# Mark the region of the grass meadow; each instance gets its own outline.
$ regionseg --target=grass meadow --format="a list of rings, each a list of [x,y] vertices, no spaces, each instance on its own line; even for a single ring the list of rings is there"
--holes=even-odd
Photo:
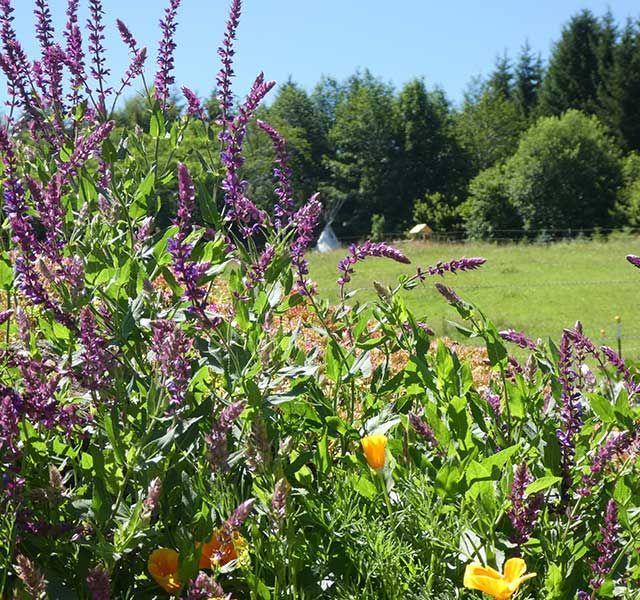
[[[525,331],[530,337],[552,338],[557,342],[564,327],[572,326],[578,318],[582,321],[586,334],[595,340],[616,347],[618,327],[614,317],[619,316],[624,355],[635,358],[640,357],[640,323],[638,319],[640,280],[636,269],[624,259],[628,253],[640,253],[640,238],[625,236],[604,241],[578,240],[545,244],[516,244],[404,242],[396,245],[412,260],[412,265],[403,265],[383,259],[370,258],[356,266],[350,289],[359,289],[357,297],[361,302],[376,295],[372,283],[376,280],[389,285],[396,283],[400,273],[414,274],[416,266],[423,267],[462,256],[484,256],[488,262],[477,271],[448,277],[446,283],[456,290],[461,297],[475,303],[499,329],[511,328]],[[433,285],[439,278],[430,277],[423,284],[405,294],[409,307],[428,322],[438,334],[456,337],[456,331],[447,321],[456,319],[455,310],[440,297]],[[310,276],[317,282],[320,296],[334,302],[338,301],[338,293],[336,264],[348,250],[344,249],[326,254],[313,253],[310,257]]]

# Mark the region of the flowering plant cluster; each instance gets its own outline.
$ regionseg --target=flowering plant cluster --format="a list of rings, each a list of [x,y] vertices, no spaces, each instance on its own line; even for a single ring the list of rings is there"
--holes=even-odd
[[[294,201],[285,139],[268,123],[257,123],[275,150],[273,211],[260,209],[243,174],[243,149],[256,109],[275,84],[259,74],[245,99],[236,105],[232,91],[234,44],[243,6],[234,0],[219,54],[217,117],[208,122],[198,96],[184,86],[185,113],[171,119],[175,41],[182,2],[170,0],[161,18],[155,77],[144,76],[148,53],[121,20],[116,25],[132,61],[115,84],[103,46],[107,24],[101,0],[89,0],[86,27],[79,25],[79,0],[68,0],[65,28],[58,37],[47,0],[34,0],[39,59],[28,58],[14,32],[12,0],[0,0],[0,66],[8,82],[9,107],[0,131],[3,197],[0,245],[0,598],[252,598],[475,598],[481,593],[497,599],[631,597],[640,583],[639,384],[635,369],[611,348],[593,345],[579,324],[565,330],[557,346],[512,330],[499,332],[482,312],[439,281],[435,286],[460,315],[459,333],[485,343],[487,377],[479,382],[467,363],[406,307],[403,296],[415,286],[482,266],[483,258],[461,258],[422,268],[392,289],[376,283],[378,300],[361,306],[348,291],[358,262],[388,259],[409,264],[404,252],[381,242],[354,244],[337,266],[340,304],[332,307],[318,298],[305,257],[323,213],[317,194],[298,207]],[[142,87],[150,117],[145,127],[116,127],[112,107],[132,84]],[[186,149],[185,136],[197,140]]]

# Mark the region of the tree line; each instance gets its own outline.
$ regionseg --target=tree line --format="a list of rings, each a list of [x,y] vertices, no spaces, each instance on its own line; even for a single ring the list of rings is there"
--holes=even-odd
[[[440,87],[429,88],[422,79],[414,79],[398,90],[366,70],[341,81],[324,76],[310,93],[291,80],[280,86],[271,105],[260,109],[259,117],[276,127],[287,140],[297,202],[301,203],[317,190],[326,208],[339,207],[332,225],[342,239],[404,231],[417,222],[426,222],[437,232],[454,232],[474,238],[534,236],[560,229],[579,230],[640,225],[640,24],[634,20],[618,25],[610,13],[600,17],[585,9],[566,22],[546,64],[526,43],[516,58],[499,55],[489,76],[471,81],[461,106],[455,107]],[[244,169],[252,200],[268,209],[273,203],[273,152],[269,139],[254,126],[247,136],[247,159]],[[127,103],[117,116],[121,123],[140,123],[145,119],[135,98]],[[208,103],[210,119],[215,119],[218,105],[213,98]]]

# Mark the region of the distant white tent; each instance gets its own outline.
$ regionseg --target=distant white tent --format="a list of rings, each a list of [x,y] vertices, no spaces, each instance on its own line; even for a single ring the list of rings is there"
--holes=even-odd
[[[324,253],[339,249],[341,245],[330,223],[325,225],[325,226],[318,240],[316,247],[317,251]]]
[[[325,216],[326,223],[324,228],[321,233],[316,246],[316,251],[323,253],[339,249],[341,244],[332,227],[332,224],[336,216],[344,203],[345,198],[340,201],[334,202],[330,208],[326,211]]]

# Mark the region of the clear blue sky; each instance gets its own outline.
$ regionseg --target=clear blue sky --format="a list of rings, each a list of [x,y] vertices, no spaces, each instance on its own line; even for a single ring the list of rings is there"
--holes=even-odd
[[[640,16],[640,3],[630,0],[461,0],[243,0],[243,14],[238,34],[235,92],[243,96],[256,73],[263,70],[268,78],[284,83],[289,77],[310,90],[323,73],[344,79],[358,68],[369,68],[373,73],[398,86],[416,76],[424,77],[429,86],[440,85],[452,100],[458,102],[471,78],[489,72],[497,54],[506,51],[514,57],[525,40],[546,59],[563,23],[580,9],[587,8],[601,16],[609,7],[618,22]],[[213,87],[218,66],[216,50],[222,36],[229,0],[183,0],[179,15],[180,24],[177,35],[176,76],[178,83],[187,85],[202,95],[208,95]],[[126,66],[127,54],[114,26],[118,16],[127,23],[141,45],[146,45],[151,53],[148,66],[153,67],[159,33],[156,24],[169,0],[103,0],[106,12],[107,42],[114,74],[120,74]],[[33,37],[32,0],[14,0],[17,31],[31,57],[37,50]],[[58,25],[63,25],[66,0],[49,0]],[[80,0],[86,15],[87,1]]]

